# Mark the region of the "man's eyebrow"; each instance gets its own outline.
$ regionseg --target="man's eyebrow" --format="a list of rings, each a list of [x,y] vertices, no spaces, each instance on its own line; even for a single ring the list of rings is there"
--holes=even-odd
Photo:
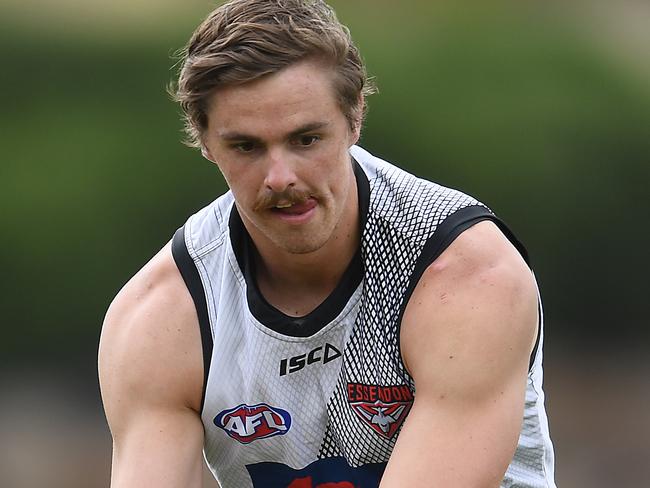
[[[262,142],[259,138],[248,134],[237,132],[224,132],[219,134],[220,138],[227,141],[243,141],[258,142]]]
[[[220,138],[226,141],[244,141],[258,143],[262,142],[261,138],[241,132],[231,132],[227,131],[219,134]],[[288,138],[296,137],[296,136],[322,129],[329,125],[329,122],[311,122],[299,127],[288,134]]]
[[[308,123],[298,128],[290,133],[288,137],[292,137],[310,132],[316,131],[324,128],[329,125],[329,122],[323,122],[316,122]]]

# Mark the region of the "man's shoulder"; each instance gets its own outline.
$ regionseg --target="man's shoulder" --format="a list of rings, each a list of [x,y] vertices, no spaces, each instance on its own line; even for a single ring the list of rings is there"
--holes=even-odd
[[[501,278],[517,276],[524,277],[526,281],[532,279],[531,271],[522,255],[497,225],[490,221],[483,221],[475,224],[460,234],[436,260],[431,263],[426,272],[427,278],[431,280],[449,279],[457,282],[466,278],[472,280],[477,279],[481,273],[491,273]]]
[[[153,310],[178,308],[178,306],[184,302],[183,298],[187,291],[172,256],[171,249],[171,243],[168,243],[128,281],[115,297],[107,313],[109,319],[116,315],[121,318],[127,318],[131,315],[143,312],[149,313]]]
[[[128,392],[138,392],[142,401],[179,402],[198,408],[201,399],[202,369],[200,339],[195,307],[171,254],[169,243],[138,272],[130,280],[119,292],[111,304],[104,320],[101,339],[99,364],[103,390],[113,399],[128,397]],[[168,386],[164,393],[160,388],[161,382]]]

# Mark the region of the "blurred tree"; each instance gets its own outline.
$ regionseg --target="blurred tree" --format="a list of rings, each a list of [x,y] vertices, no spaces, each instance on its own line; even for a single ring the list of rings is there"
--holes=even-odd
[[[613,327],[626,343],[648,336],[642,307],[649,239],[645,225],[648,206],[650,95],[628,72],[615,68],[610,55],[578,35],[572,24],[541,5],[513,8],[513,3],[473,7],[412,2],[397,10],[391,2],[336,3],[341,18],[350,24],[382,92],[373,98],[363,142],[370,150],[421,175],[474,194],[507,220],[531,250],[546,300],[550,333],[574,347],[586,340],[609,347]],[[6,22],[0,28],[5,54],[0,75],[0,141],[4,161],[0,167],[3,250],[3,288],[0,300],[6,323],[0,354],[4,362],[56,359],[93,359],[103,313],[115,292],[171,235],[189,214],[225,190],[221,175],[195,151],[182,147],[178,110],[165,94],[165,85],[173,76],[171,53],[181,45],[202,13],[191,11],[174,27],[165,23],[158,37],[130,32],[126,37],[71,33]]]

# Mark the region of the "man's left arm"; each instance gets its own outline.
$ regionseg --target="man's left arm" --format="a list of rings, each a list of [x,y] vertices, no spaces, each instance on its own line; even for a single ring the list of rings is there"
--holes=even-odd
[[[529,358],[536,339],[538,316],[537,290],[532,273],[520,255],[492,222],[482,222],[465,231],[425,271],[409,301],[402,323],[401,344],[403,359],[415,382],[416,392],[414,404],[404,424],[382,480],[381,488],[408,487],[497,488],[515,452],[522,423]]]

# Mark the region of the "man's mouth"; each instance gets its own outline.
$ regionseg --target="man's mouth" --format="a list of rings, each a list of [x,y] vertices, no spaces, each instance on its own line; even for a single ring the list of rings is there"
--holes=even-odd
[[[313,198],[309,198],[303,202],[289,203],[291,202],[283,202],[279,203],[270,209],[274,212],[281,213],[287,215],[300,215],[305,213],[312,209],[316,206],[316,202]]]

